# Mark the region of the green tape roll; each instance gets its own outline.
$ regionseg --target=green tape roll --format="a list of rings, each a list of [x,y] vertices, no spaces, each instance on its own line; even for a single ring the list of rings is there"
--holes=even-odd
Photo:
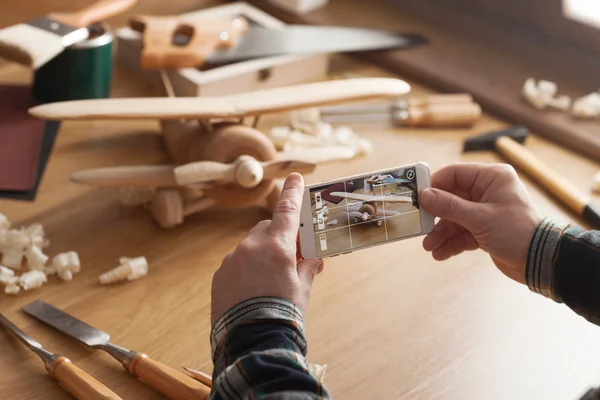
[[[90,39],[67,48],[58,56],[35,71],[32,90],[34,98],[38,101],[43,103],[72,100],[105,98],[109,97],[112,71],[114,36],[108,25],[102,23],[90,26]]]

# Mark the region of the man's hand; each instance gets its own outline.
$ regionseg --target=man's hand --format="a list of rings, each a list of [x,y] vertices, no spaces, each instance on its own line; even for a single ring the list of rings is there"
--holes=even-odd
[[[252,298],[273,296],[288,299],[303,310],[307,308],[313,279],[323,268],[323,260],[315,259],[296,262],[296,241],[299,227],[303,196],[304,184],[302,176],[298,174],[291,174],[285,181],[280,199],[274,210],[272,220],[263,221],[256,225],[234,251],[225,257],[220,268],[213,277],[212,290],[212,324],[229,309],[239,303]]]
[[[423,244],[425,250],[430,251],[436,260],[445,260],[466,251],[480,248],[489,253],[499,269],[509,277],[521,283],[525,283],[525,269],[528,249],[535,230],[542,218],[532,201],[525,187],[511,166],[504,164],[457,163],[447,167],[432,175],[432,188],[423,190],[419,197],[419,203],[423,209],[440,218],[433,231],[425,237]]]

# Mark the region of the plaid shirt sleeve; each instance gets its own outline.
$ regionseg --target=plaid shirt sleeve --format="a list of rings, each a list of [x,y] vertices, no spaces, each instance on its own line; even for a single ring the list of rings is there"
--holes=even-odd
[[[266,400],[293,399],[297,400],[312,399],[331,399],[330,395],[317,378],[311,375],[306,359],[307,345],[304,335],[304,322],[302,312],[292,303],[284,299],[268,297],[249,299],[233,307],[216,322],[211,333],[211,344],[214,367],[211,399],[217,400],[224,399],[261,399]]]
[[[585,231],[578,227],[546,218],[538,226],[530,244],[526,269],[526,281],[530,289],[560,303],[564,303],[574,311],[594,324],[600,325],[600,231]]]

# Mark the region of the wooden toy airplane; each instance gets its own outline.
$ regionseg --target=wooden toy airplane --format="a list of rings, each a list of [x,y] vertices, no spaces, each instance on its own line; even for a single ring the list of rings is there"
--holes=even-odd
[[[398,211],[388,210],[384,208],[378,208],[376,203],[398,203],[407,204],[406,212],[410,210],[414,204],[414,201],[412,197],[404,196],[377,196],[353,193],[341,192],[331,192],[331,196],[346,198],[348,200],[354,200],[358,201],[349,208],[349,216],[357,222],[364,221],[362,222],[371,221],[375,222],[378,227],[383,225],[383,218],[394,216],[402,214]]]
[[[181,224],[186,216],[219,205],[238,208],[261,205],[272,211],[280,193],[280,180],[292,172],[311,173],[315,167],[310,150],[300,156],[294,153],[297,160],[288,160],[285,153],[278,154],[272,142],[261,132],[255,128],[261,115],[342,102],[384,97],[397,97],[410,91],[410,86],[402,80],[383,78],[364,78],[313,83],[213,98],[143,98],[84,100],[44,104],[28,110],[34,117],[51,120],[144,119],[160,119],[163,137],[173,164],[105,168],[77,172],[72,177],[73,182],[100,187],[127,187],[150,188],[152,196],[145,204],[162,227],[169,228]],[[253,116],[252,126],[245,125],[243,120]]]
[[[369,184],[374,185],[394,183],[401,184],[406,184],[414,181],[407,179],[397,178],[390,174],[383,174],[385,175],[379,174],[381,175],[375,175],[370,177],[365,181]]]

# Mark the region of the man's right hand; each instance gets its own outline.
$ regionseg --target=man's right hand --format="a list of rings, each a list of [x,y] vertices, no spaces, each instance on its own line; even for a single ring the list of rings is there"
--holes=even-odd
[[[419,196],[419,204],[426,211],[440,218],[433,231],[426,236],[423,243],[425,250],[430,251],[435,259],[441,261],[469,250],[481,249],[489,253],[499,269],[509,277],[521,283],[525,283],[525,269],[529,245],[535,230],[542,218],[532,201],[524,185],[519,179],[514,169],[509,164],[456,163],[433,174],[431,180],[432,188],[423,190]]]

